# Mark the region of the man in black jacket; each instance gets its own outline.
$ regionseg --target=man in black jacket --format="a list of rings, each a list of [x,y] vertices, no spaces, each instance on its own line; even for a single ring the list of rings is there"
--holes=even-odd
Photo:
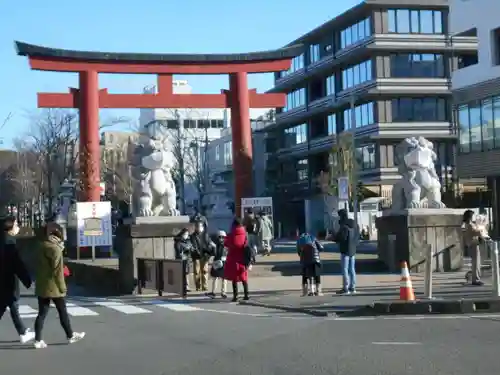
[[[16,218],[5,218],[1,223],[0,232],[0,320],[9,307],[11,317],[15,327],[20,337],[21,343],[26,343],[34,339],[34,332],[29,331],[23,323],[19,313],[18,300],[20,296],[19,285],[19,278],[26,288],[30,288],[32,283],[31,278],[27,269],[20,257],[17,250],[14,237],[18,234],[19,228]]]
[[[193,248],[191,252],[191,255],[193,263],[193,271],[196,289],[198,291],[202,290],[208,292],[208,265],[210,257],[212,256],[216,247],[206,230],[206,228],[202,220],[194,223],[194,231],[190,237]]]
[[[354,220],[348,218],[347,210],[343,209],[338,211],[339,219],[339,228],[334,237],[334,241],[338,244],[341,255],[341,264],[343,280],[343,287],[337,294],[352,294],[356,293],[356,281],[355,260],[356,250],[359,240],[358,242],[359,237],[356,229]]]

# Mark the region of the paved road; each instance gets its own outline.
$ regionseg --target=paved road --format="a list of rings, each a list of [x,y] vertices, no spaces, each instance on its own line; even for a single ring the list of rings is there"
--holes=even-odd
[[[500,325],[500,316],[464,317],[409,317],[397,318],[331,319],[317,318],[237,305],[224,302],[211,303],[196,301],[187,308],[166,308],[154,298],[131,298],[98,300],[69,298],[78,309],[73,310],[72,323],[76,330],[85,330],[88,336],[80,343],[67,346],[55,312],[51,310],[46,327],[45,338],[50,347],[42,350],[26,350],[32,347],[15,343],[16,336],[7,315],[0,323],[0,375],[35,373],[57,375],[70,372],[74,375],[117,373],[124,375],[146,374],[197,375],[201,374],[238,375],[302,374],[306,373],[347,375],[364,374],[491,374],[497,373],[498,329]],[[34,303],[31,297],[24,297],[22,303],[28,305]],[[83,307],[96,314],[83,314]],[[32,323],[34,318],[26,318],[26,323]],[[140,313],[133,308],[149,311]]]

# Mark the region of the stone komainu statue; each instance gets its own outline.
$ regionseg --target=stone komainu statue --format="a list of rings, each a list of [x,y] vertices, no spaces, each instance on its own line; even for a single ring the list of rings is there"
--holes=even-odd
[[[156,123],[144,125],[141,130],[138,144],[129,144],[129,153],[128,158],[131,169],[131,174],[134,181],[134,187],[133,191],[136,216],[176,216],[181,215],[177,209],[177,199],[175,183],[172,174],[172,170],[175,166],[175,162],[173,154],[169,149],[170,143],[167,138],[166,130],[162,124]]]
[[[441,200],[441,185],[435,169],[435,164],[437,157],[433,149],[433,143],[422,137],[417,138],[411,137],[404,140],[395,148],[395,156],[398,166],[398,170],[402,178],[393,186],[392,197],[392,209],[397,210],[411,208],[444,208],[445,206]]]

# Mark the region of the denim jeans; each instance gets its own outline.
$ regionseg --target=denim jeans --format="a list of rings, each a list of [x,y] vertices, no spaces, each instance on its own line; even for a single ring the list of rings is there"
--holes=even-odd
[[[341,262],[343,282],[343,289],[346,291],[351,291],[355,290],[356,284],[355,258],[355,256],[350,256],[342,254],[341,257]]]
[[[9,308],[11,317],[14,325],[19,335],[22,335],[26,333],[26,328],[24,325],[19,312],[19,309],[17,301],[13,301],[8,303],[4,302],[0,302],[0,321],[8,306]]]

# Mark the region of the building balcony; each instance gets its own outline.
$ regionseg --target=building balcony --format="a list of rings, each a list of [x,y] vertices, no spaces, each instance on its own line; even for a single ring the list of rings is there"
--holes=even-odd
[[[276,115],[276,123],[270,126],[269,129],[285,124],[292,123],[298,123],[305,120],[314,115],[331,112],[349,106],[352,97],[361,98],[366,101],[375,100],[382,100],[384,95],[389,98],[407,95],[427,96],[435,96],[439,95],[444,96],[451,95],[451,81],[446,78],[378,78],[339,92],[335,95],[326,96],[313,101],[304,106],[299,107],[292,110],[280,113]]]
[[[471,52],[478,50],[478,37],[460,36],[430,35],[426,34],[376,34],[372,36],[339,51],[334,55],[325,56],[320,60],[286,76],[275,81],[275,87],[267,92],[279,92],[288,91],[303,81],[310,78],[331,72],[334,67],[340,65],[344,65],[351,60],[359,60],[365,57],[367,58],[374,55],[385,54],[393,52],[410,52],[433,53],[445,52],[449,51],[454,53]]]
[[[355,136],[357,141],[361,143],[367,143],[383,139],[398,140],[414,136],[422,136],[434,140],[438,139],[443,140],[449,139],[454,140],[457,136],[452,123],[448,122],[395,122],[391,123],[378,123],[358,128],[356,130]],[[314,138],[307,142],[288,148],[282,148],[277,150],[273,155],[279,160],[284,160],[294,158],[300,158],[308,155],[321,153],[331,150],[336,141],[336,135],[328,135],[326,136]]]

